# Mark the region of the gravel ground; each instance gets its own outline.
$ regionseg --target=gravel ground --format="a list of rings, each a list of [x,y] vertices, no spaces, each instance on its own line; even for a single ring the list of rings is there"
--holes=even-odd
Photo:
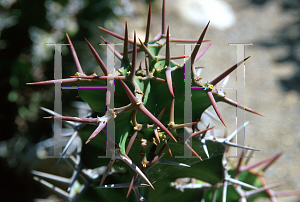
[[[255,153],[251,162],[255,162],[272,156],[283,151],[283,155],[265,174],[266,179],[269,184],[285,181],[286,185],[273,190],[300,190],[300,156],[300,142],[297,122],[300,118],[299,94],[295,90],[289,89],[283,90],[280,80],[293,76],[297,71],[297,66],[292,63],[278,63],[274,61],[285,56],[288,50],[285,46],[277,46],[270,49],[259,44],[267,42],[277,43],[275,37],[281,29],[295,21],[295,12],[283,12],[280,1],[267,1],[263,6],[258,6],[247,1],[235,1],[231,0],[221,1],[204,1],[191,0],[187,1],[179,0],[166,1],[167,13],[167,25],[170,25],[170,32],[173,37],[198,38],[207,22],[212,20],[206,36],[210,39],[214,39],[214,43],[205,56],[198,61],[198,65],[206,67],[201,77],[209,80],[235,63],[236,59],[236,48],[227,43],[253,43],[253,45],[245,47],[245,55],[252,57],[246,62],[245,105],[265,115],[265,118],[248,113],[245,114],[245,120],[250,121],[251,125],[246,128],[246,144],[261,150]],[[123,19],[129,22],[129,31],[137,30],[138,37],[144,38],[144,26],[146,19],[145,11],[148,7],[136,2],[134,10],[138,10],[134,18]],[[220,102],[221,112],[230,132],[235,130],[235,109]],[[152,38],[161,28],[160,0],[152,6]],[[298,196],[278,198],[278,202],[300,201]],[[230,98],[235,99],[235,90],[228,89],[226,95]],[[184,48],[178,48],[181,52],[172,52],[171,55],[182,54]],[[233,75],[228,86],[235,84],[235,79]],[[300,34],[292,32],[287,38]]]

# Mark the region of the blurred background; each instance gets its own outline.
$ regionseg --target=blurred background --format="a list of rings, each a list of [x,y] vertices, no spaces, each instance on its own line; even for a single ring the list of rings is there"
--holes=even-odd
[[[137,30],[137,37],[144,39],[149,1],[125,0],[65,0],[61,1],[47,0],[0,0],[0,76],[1,88],[0,121],[1,125],[0,146],[0,197],[12,201],[32,201],[36,198],[44,198],[52,194],[33,181],[30,171],[40,166],[49,167],[54,166],[55,161],[46,163],[36,156],[36,144],[53,136],[51,122],[42,118],[48,115],[39,109],[40,105],[53,110],[54,104],[54,86],[26,86],[25,83],[53,79],[54,72],[54,47],[45,43],[68,43],[64,33],[68,33],[74,45],[85,73],[89,74],[100,71],[84,40],[86,37],[95,48],[101,42],[100,36],[104,36],[109,42],[120,43],[121,41],[109,36],[97,27],[100,26],[123,35],[125,21],[128,21],[129,37],[133,38],[133,30]],[[261,150],[255,153],[251,162],[255,162],[283,151],[283,156],[265,173],[268,183],[286,182],[285,186],[275,190],[300,190],[300,141],[299,134],[300,106],[299,102],[300,80],[300,0],[246,0],[242,1],[226,0],[213,0],[209,1],[199,0],[167,0],[167,25],[170,25],[170,34],[176,38],[198,38],[207,22],[211,21],[206,37],[215,41],[213,45],[197,65],[205,67],[201,77],[210,80],[236,62],[236,48],[227,43],[253,43],[245,48],[245,55],[252,57],[246,62],[245,81],[245,102],[241,103],[265,115],[261,117],[246,113],[244,118],[252,124],[246,128],[245,144]],[[161,30],[161,0],[152,0],[151,39]],[[62,46],[63,79],[75,74],[76,69],[68,46]],[[63,103],[64,114],[76,115],[77,111],[70,101],[80,101],[75,90],[63,90]],[[222,103],[218,104],[230,133],[235,129],[235,109]],[[279,198],[280,202],[300,201],[299,196]],[[172,55],[182,55],[183,47],[172,44],[179,52],[171,52]],[[229,98],[235,100],[235,91],[229,88],[226,92]],[[97,50],[105,61],[105,49],[100,46]],[[235,79],[233,75],[228,86],[234,85]]]

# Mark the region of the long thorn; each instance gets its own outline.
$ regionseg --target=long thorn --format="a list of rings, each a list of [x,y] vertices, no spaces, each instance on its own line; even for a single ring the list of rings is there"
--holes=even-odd
[[[76,82],[80,80],[79,78],[68,78],[66,79],[61,79],[53,80],[43,81],[31,83],[26,83],[26,85],[45,85],[59,83],[71,83]]]
[[[214,114],[207,110],[205,110],[204,113],[217,122],[222,124],[222,123],[219,118],[214,115]]]
[[[55,117],[44,117],[42,118],[51,119],[61,119],[63,121],[70,121],[82,123],[91,124],[98,125],[97,122],[98,122],[98,118],[84,118],[74,117],[62,116],[59,116]]]
[[[173,129],[177,129],[186,127],[194,125],[198,123],[199,122],[191,122],[191,123],[177,124],[176,124],[173,126],[170,127]]]
[[[257,149],[246,146],[233,143],[232,143],[228,141],[224,141],[224,144],[228,145],[226,146],[231,146],[240,148],[245,149],[257,151],[260,151]]]
[[[186,39],[174,38],[170,38],[170,42],[179,42],[192,43],[196,43],[200,40],[196,39]],[[208,42],[213,40],[202,40],[202,42]]]
[[[93,138],[97,136],[106,125],[106,121],[101,121],[96,129],[91,135],[88,139],[85,144],[89,143]]]
[[[74,131],[74,132],[71,137],[68,141],[68,142],[65,147],[63,151],[62,152],[61,156],[58,160],[56,164],[57,165],[61,159],[65,154],[72,143],[77,136],[78,135],[78,131]]]
[[[165,66],[169,67],[170,65],[170,48],[169,33],[169,25],[167,29],[166,44],[166,52],[165,56],[166,54],[165,58],[166,56],[165,61]]]
[[[256,190],[247,191],[246,193],[246,197],[249,198],[249,197],[265,191],[268,189],[270,189],[278,187],[283,185],[286,183],[275,183],[277,184],[268,185],[260,188]]]
[[[168,144],[168,140],[165,139],[164,142],[166,146],[168,149],[170,156],[173,157],[170,146]]]
[[[106,29],[99,26],[98,28],[99,28],[109,34],[113,36],[122,40],[126,39],[125,38],[124,36],[117,34]],[[134,43],[134,40],[129,38],[128,41],[130,43]]]
[[[106,77],[108,75],[108,71],[107,68],[98,54],[94,48],[88,41],[89,40],[85,39],[96,60],[103,72]]]
[[[210,157],[209,154],[205,141],[204,137],[201,141],[202,145],[203,148],[208,158]]]
[[[190,56],[170,56],[170,60],[175,59],[181,59],[189,57]],[[156,60],[161,61],[162,60],[166,60],[166,57],[158,57],[158,59]]]
[[[151,59],[155,59],[153,58],[155,57],[151,52],[141,40],[139,39],[140,42],[142,47],[144,50],[148,55],[149,57],[150,55]]]
[[[273,194],[277,197],[285,196],[300,195],[300,191],[298,190],[294,190],[292,191],[277,191]]]
[[[132,104],[136,104],[138,100],[137,99],[133,94],[127,85],[121,80],[119,80],[125,91]]]
[[[139,105],[139,110],[146,116],[154,123],[158,126],[166,133],[176,142],[177,142],[177,141],[172,134],[158,119],[148,111],[144,105]]]
[[[159,134],[157,128],[155,128],[154,131],[155,136],[157,139],[160,144],[160,142]]]
[[[124,42],[123,57],[123,62],[129,62],[128,53],[128,32],[127,21],[125,24],[125,33]]]
[[[42,107],[40,107],[40,109],[54,116],[59,116],[57,117],[61,116],[62,116],[62,115],[55,112],[49,109]],[[71,121],[64,121],[64,122],[73,128],[74,128],[79,125]]]
[[[234,178],[231,178],[227,179],[228,181],[234,184],[235,184],[245,187],[252,189],[253,189],[257,190],[258,188],[254,186],[248,184],[240,181],[238,180],[232,179]]]
[[[168,26],[167,32],[166,49],[166,58],[165,63],[166,69],[165,71],[167,83],[169,90],[173,98],[174,96],[175,98],[172,85],[172,80],[170,64],[170,50],[169,33],[169,28]]]
[[[223,191],[222,198],[222,202],[226,202],[227,194],[227,190],[228,182],[226,179],[223,184]]]
[[[126,198],[128,197],[130,193],[134,183],[135,183],[137,177],[137,173],[136,172],[132,179],[130,184],[129,187]]]
[[[119,60],[122,60],[123,58],[123,56],[110,45],[107,40],[106,40],[101,36],[100,36],[104,43],[107,44],[107,45],[109,48],[115,55]]]
[[[136,67],[137,52],[137,48],[136,37],[136,33],[134,30],[134,38],[133,51],[132,58],[131,73],[132,74],[131,77],[133,80],[134,78],[136,68],[135,65]]]
[[[185,145],[190,151],[202,161],[203,161],[201,157],[194,151],[190,145],[186,142]]]
[[[262,171],[264,171],[273,163],[283,154],[281,153],[279,153],[274,156],[266,159],[261,160],[261,161],[254,163],[250,165],[241,166],[240,171],[241,172],[247,171],[263,164],[267,163],[267,164],[263,169],[262,167]]]
[[[226,97],[225,98],[224,96],[222,101],[235,107],[237,107],[241,109],[243,109],[249,112],[262,116],[265,116],[245,106],[241,105],[238,103]]]
[[[271,166],[282,154],[283,153],[279,153],[275,155],[276,156],[271,157],[270,162],[268,162],[266,166],[265,166],[261,169],[264,173],[265,172],[267,168]]]
[[[242,130],[251,122],[248,121],[246,122],[242,125],[229,135],[226,139],[228,141],[230,141]]]
[[[212,41],[211,43],[206,46],[200,51],[199,52],[195,57],[195,58],[194,62],[198,61],[200,58],[208,49],[213,43]]]
[[[37,177],[33,177],[33,179],[39,182],[43,185],[52,190],[56,193],[62,196],[67,199],[69,199],[69,193],[68,193],[65,191],[59,188],[48,182]]]
[[[120,154],[121,159],[126,163],[137,173],[150,185],[153,190],[155,190],[153,186],[146,176],[144,174],[132,161],[128,156]]]
[[[138,131],[135,131],[135,132],[131,138],[126,149],[126,151],[125,152],[127,156],[135,140],[138,133]]]
[[[112,76],[71,76],[71,77],[84,79],[97,80],[103,80],[112,79]],[[114,76],[115,79],[121,80],[125,80],[127,78],[124,76]],[[107,88],[105,87],[104,87],[105,89]]]
[[[144,43],[147,45],[149,41],[150,28],[151,20],[151,1],[149,4],[149,8],[147,21],[146,34]]]
[[[160,120],[164,113],[168,105],[168,103],[162,110],[158,116],[158,118],[157,116],[158,120]]]
[[[213,80],[208,83],[212,85],[214,86],[227,76],[239,66],[243,63],[248,59],[251,57],[249,55],[248,57],[234,65],[228,69],[218,76]]]
[[[226,76],[221,86],[220,90],[223,92],[224,92],[224,88],[225,88],[229,80],[230,76],[229,74],[228,76]]]
[[[189,139],[196,136],[206,132],[207,131],[212,129],[216,126],[212,126],[214,127],[207,128],[203,130],[197,132],[190,135],[188,138]]]
[[[212,201],[210,202],[215,202],[216,200],[216,188],[214,187],[212,191]]]
[[[112,158],[109,163],[105,172],[103,175],[99,186],[102,186],[104,182],[104,181],[108,174],[110,170],[116,159],[114,158]]]
[[[145,57],[145,62],[146,72],[149,77],[150,73],[150,72],[147,60],[147,57]]]
[[[139,104],[138,107],[139,111],[140,111],[154,123],[158,126],[165,132],[176,142],[178,142],[177,141],[169,130],[153,115],[149,112],[143,104]],[[121,83],[125,91],[131,102],[131,103],[135,104],[137,103],[137,99],[130,90],[128,86],[121,80],[119,80]]]
[[[207,91],[209,92],[206,92],[210,101],[211,102],[214,109],[219,118],[226,128],[227,128],[227,127],[222,117],[217,105],[215,100],[211,91]]]
[[[153,39],[153,41],[159,40],[161,38],[162,34],[160,31]]]
[[[169,90],[173,98],[174,97],[175,97],[173,90],[172,84],[172,80],[171,71],[170,67],[167,67],[167,69],[165,71],[167,83]]]
[[[199,40],[198,40],[196,45],[191,55],[191,64],[193,65],[198,51],[201,45],[206,32],[210,22],[209,20],[208,24],[207,24],[199,38]]]
[[[71,48],[71,52],[72,52],[76,67],[77,67],[77,71],[81,74],[83,74],[83,72],[78,58],[74,47],[67,33],[66,34],[67,38],[69,42]]]
[[[64,183],[68,183],[66,184],[70,183],[70,179],[68,178],[63,177],[59,176],[46,173],[34,170],[31,171],[31,172],[33,175],[38,176],[40,177],[49,179]]]

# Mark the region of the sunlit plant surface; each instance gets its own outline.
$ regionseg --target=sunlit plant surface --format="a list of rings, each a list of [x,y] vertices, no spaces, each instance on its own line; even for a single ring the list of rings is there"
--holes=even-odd
[[[247,107],[241,105],[226,97],[224,90],[230,75],[235,69],[246,61],[248,57],[229,68],[208,83],[200,77],[201,71],[195,64],[212,45],[212,40],[204,39],[209,22],[197,40],[170,38],[169,28],[165,21],[165,0],[163,0],[162,15],[162,29],[153,40],[149,39],[151,20],[151,4],[149,8],[145,40],[137,39],[135,32],[133,40],[128,37],[127,23],[125,23],[125,32],[124,36],[112,32],[100,27],[103,31],[124,41],[122,54],[115,50],[111,44],[101,37],[107,46],[121,62],[121,66],[113,68],[105,65],[95,49],[86,39],[87,45],[103,72],[103,76],[94,75],[86,75],[82,69],[74,47],[68,35],[67,36],[77,69],[74,75],[70,78],[29,83],[35,85],[60,83],[64,85],[77,85],[80,98],[90,106],[91,112],[85,117],[72,117],[60,115],[48,109],[41,108],[52,115],[50,119],[61,120],[73,129],[71,133],[63,133],[63,149],[59,163],[61,159],[69,164],[73,172],[72,178],[65,178],[38,171],[32,171],[35,180],[48,187],[67,201],[126,201],[253,201],[260,197],[266,197],[274,201],[276,196],[296,194],[299,192],[275,192],[270,190],[283,184],[267,185],[262,174],[281,154],[272,157],[253,164],[248,164],[249,159],[237,158],[235,164],[228,160],[228,147],[237,147],[252,151],[256,149],[230,142],[249,122],[229,135],[217,136],[214,131],[214,123],[218,122],[226,126],[217,104],[219,100],[257,115],[261,114]],[[173,56],[170,47],[171,42],[197,43],[189,56]],[[48,182],[47,179],[65,183],[69,188],[65,190]],[[191,100],[187,100],[186,91],[188,86],[191,90]],[[205,110],[211,105],[215,111],[217,116]],[[137,61],[137,54],[143,54],[146,58],[142,61]],[[192,113],[192,117],[185,117],[187,111],[189,106]],[[207,124],[203,120],[204,115],[212,120]],[[188,77],[189,67],[192,71],[191,83]],[[262,169],[257,172],[252,169],[262,165]],[[108,154],[112,154],[110,158],[97,158]],[[177,58],[186,60],[183,64],[179,64]],[[194,155],[190,158],[186,157],[189,153]],[[129,42],[134,47],[129,49]],[[160,51],[165,45],[165,52]]]

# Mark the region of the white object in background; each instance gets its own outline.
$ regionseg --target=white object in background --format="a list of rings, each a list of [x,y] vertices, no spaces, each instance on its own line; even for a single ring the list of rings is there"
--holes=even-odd
[[[235,24],[236,20],[236,16],[235,18],[234,12],[230,5],[226,2],[221,0],[189,0],[185,1],[181,0],[176,0],[172,5],[176,6],[176,7],[180,12],[181,16],[191,23],[198,25],[206,25],[208,21],[211,21],[210,25],[220,30],[229,28]]]

